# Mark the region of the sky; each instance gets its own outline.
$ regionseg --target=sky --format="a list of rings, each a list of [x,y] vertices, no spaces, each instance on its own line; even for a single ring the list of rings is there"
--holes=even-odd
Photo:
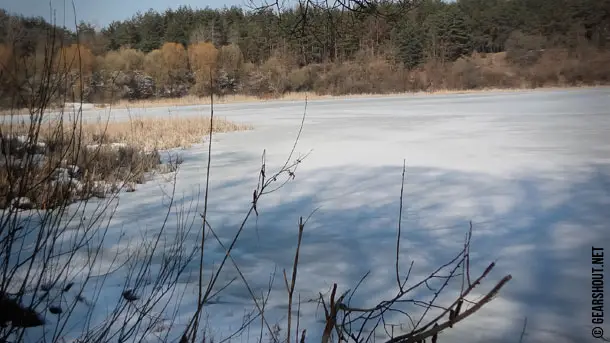
[[[246,7],[249,0],[183,0],[179,1],[165,0],[74,0],[77,21],[83,21],[88,22],[99,28],[106,26],[115,20],[124,20],[130,18],[138,11],[144,12],[151,8],[160,12],[164,11],[168,8],[176,8],[183,5],[195,8],[218,8],[234,6]],[[0,8],[4,9],[11,13],[29,16],[42,16],[49,22],[51,18],[50,6],[56,11],[56,23],[64,27],[64,16],[66,19],[65,26],[69,28],[74,27],[74,13],[71,0],[0,0]]]

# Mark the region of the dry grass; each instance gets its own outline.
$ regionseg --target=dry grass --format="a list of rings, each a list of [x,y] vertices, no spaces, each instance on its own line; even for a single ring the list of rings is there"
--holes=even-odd
[[[410,92],[393,92],[384,94],[374,93],[351,94],[345,95],[320,95],[313,92],[290,92],[278,97],[268,97],[262,98],[254,96],[238,95],[228,96],[214,100],[215,104],[245,103],[254,102],[283,101],[303,101],[307,98],[308,100],[341,99],[374,98],[396,97],[408,95],[416,96],[429,95],[466,94],[493,92],[518,92],[526,90],[531,91],[536,90],[524,83],[522,87],[505,88],[493,87],[478,89],[467,90],[461,89],[440,89],[428,91]],[[187,96],[180,98],[168,98],[151,100],[129,101],[120,101],[111,106],[115,108],[140,108],[173,107],[205,105],[210,104],[209,98],[205,97]],[[584,85],[576,87],[567,85],[565,86],[546,87],[537,90],[566,89],[598,87],[594,85],[590,86]],[[106,105],[97,105],[98,108],[106,107]]]
[[[202,142],[204,137],[208,135],[210,130],[210,122],[209,117],[162,117],[158,118],[135,118],[129,121],[104,121],[93,123],[82,123],[81,145],[96,144],[121,143],[146,151],[161,150],[181,147],[187,148],[194,144]],[[215,118],[213,124],[215,133],[239,131],[253,129],[248,125],[239,124],[223,119]],[[5,123],[1,126],[4,134],[12,131],[12,135],[26,135],[30,124],[22,123],[10,125]],[[41,131],[42,141],[47,141],[56,135],[56,123],[42,124]],[[70,124],[65,124],[65,131],[71,130]]]
[[[210,131],[210,119],[203,117],[186,118],[182,117],[162,118],[138,118],[125,122],[112,122],[84,123],[81,130],[67,123],[62,128],[57,122],[44,124],[40,128],[38,143],[34,144],[26,138],[30,129],[29,123],[4,123],[0,125],[2,136],[0,143],[2,154],[0,170],[0,208],[5,208],[13,199],[25,197],[34,208],[50,208],[93,196],[102,197],[110,191],[126,187],[135,192],[135,185],[146,182],[148,173],[156,170],[164,174],[158,150],[190,146],[195,143],[201,143]],[[250,129],[252,127],[214,118],[214,132],[226,132]],[[67,171],[72,165],[82,172],[73,180],[66,180],[64,176],[60,176],[62,168]],[[28,187],[18,187],[24,178],[28,181]],[[32,159],[40,162],[31,164],[26,161]],[[172,161],[165,170],[172,171]]]
[[[205,117],[164,117],[162,118],[136,118],[126,122],[93,123],[84,125],[84,131],[92,135],[87,138],[98,143],[103,138],[105,142],[116,142],[125,143],[131,146],[136,146],[148,151],[155,149],[161,150],[181,147],[187,148],[194,144],[202,142],[204,137],[210,133],[210,119]],[[252,126],[239,124],[223,119],[215,118],[213,124],[214,132],[219,133],[250,130]]]
[[[420,92],[398,93],[400,92],[382,94],[376,93],[368,93],[341,95],[320,95],[313,92],[290,92],[278,97],[261,97],[241,95],[234,95],[216,99],[214,100],[215,104],[243,103],[256,102],[281,101],[303,101],[307,98],[309,100],[340,99],[348,99],[378,97],[392,97],[408,95],[420,95],[447,94],[469,92],[468,93],[490,91],[507,91],[504,89],[489,89],[487,90],[475,90],[471,91],[459,90],[440,90],[425,92]],[[176,106],[174,107],[186,106],[209,105],[211,101],[206,97],[187,96],[180,98],[169,98],[150,100],[128,101],[120,101],[112,105],[112,107],[119,108],[148,108]],[[100,108],[107,107],[104,105],[97,105]]]
[[[184,106],[203,105],[210,104],[210,97],[201,97],[190,95],[179,98],[168,98],[130,101],[126,100],[120,100],[110,106],[118,108],[130,107],[133,108],[148,108],[155,107],[178,106]],[[313,93],[297,92],[287,93],[279,97],[266,96],[268,97],[261,97],[246,95],[231,95],[215,98],[214,103],[219,104],[253,102],[259,102],[279,100],[304,100],[307,95],[307,99],[315,99],[332,98],[332,96],[327,96],[317,95]],[[99,108],[107,107],[110,105],[95,105]]]

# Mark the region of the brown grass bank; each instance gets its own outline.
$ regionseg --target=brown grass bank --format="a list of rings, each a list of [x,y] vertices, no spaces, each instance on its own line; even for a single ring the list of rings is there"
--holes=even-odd
[[[533,88],[528,86],[505,88],[494,87],[475,89],[441,89],[426,91],[418,91],[394,92],[382,94],[376,93],[369,93],[338,95],[321,95],[314,92],[291,92],[279,96],[269,97],[261,97],[242,95],[234,95],[222,97],[214,100],[215,104],[247,103],[258,102],[281,101],[293,101],[337,99],[378,98],[412,96],[458,94],[466,94],[489,93],[493,92],[504,93],[529,91],[559,90],[593,88],[604,87],[610,87],[609,85],[599,84],[601,85],[561,86],[550,86]],[[210,101],[208,97],[187,96],[179,98],[170,98],[132,101],[122,100],[111,106],[115,108],[141,108],[172,107],[209,105]],[[104,104],[96,104],[96,108],[105,108],[109,106]]]
[[[146,182],[152,172],[174,171],[179,163],[177,158],[172,158],[166,164],[162,164],[160,150],[190,146],[201,142],[210,131],[210,117],[190,118],[138,118],[123,122],[109,122],[87,123],[77,126],[66,123],[62,126],[55,122],[41,124],[38,135],[31,129],[37,127],[24,122],[1,124],[0,157],[0,208],[11,206],[23,208],[51,208],[68,203],[93,197],[104,197],[121,189],[135,191],[136,185]],[[218,133],[252,129],[247,125],[238,124],[223,119],[214,119],[213,130]]]

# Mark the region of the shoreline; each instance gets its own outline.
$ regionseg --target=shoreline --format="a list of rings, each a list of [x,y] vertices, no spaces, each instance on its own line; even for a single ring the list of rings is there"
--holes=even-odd
[[[446,89],[431,91],[405,92],[389,93],[382,94],[370,93],[339,95],[318,95],[312,92],[297,92],[287,93],[280,97],[274,98],[261,98],[253,96],[239,95],[240,94],[214,98],[214,104],[218,105],[225,104],[238,104],[274,102],[307,101],[327,100],[372,99],[406,97],[477,94],[496,93],[507,93],[573,90],[610,88],[610,85],[602,84],[598,85],[568,86],[555,86],[531,88],[492,88],[465,90],[455,89]],[[181,98],[169,98],[163,99],[130,101],[122,100],[114,104],[100,104],[82,103],[82,111],[95,111],[118,108],[153,108],[199,106],[210,105],[209,97],[186,96]],[[10,116],[12,111],[14,115],[30,114],[28,109],[8,110],[0,110],[0,116]],[[78,110],[78,103],[69,103],[62,110]],[[53,107],[48,107],[45,112],[59,112],[63,108]]]
[[[388,93],[382,94],[371,93],[338,95],[318,95],[312,92],[300,92],[288,93],[280,97],[264,99],[252,96],[236,95],[231,95],[223,97],[219,97],[215,96],[214,101],[216,105],[222,104],[280,102],[297,101],[303,101],[307,98],[308,101],[322,100],[341,100],[371,98],[389,98],[413,96],[427,96],[494,93],[511,93],[562,90],[572,90],[602,88],[610,88],[610,85],[587,85],[583,86],[560,86],[529,88],[494,88],[467,90],[454,90],[450,89],[431,91],[407,92]],[[193,96],[187,96],[182,98],[177,98],[163,99],[148,101],[144,100],[131,102],[127,101],[121,101],[117,104],[101,105],[95,105],[96,110],[108,108],[122,108],[126,107],[135,108],[152,108],[193,106],[210,105],[210,101],[209,97],[198,98]]]

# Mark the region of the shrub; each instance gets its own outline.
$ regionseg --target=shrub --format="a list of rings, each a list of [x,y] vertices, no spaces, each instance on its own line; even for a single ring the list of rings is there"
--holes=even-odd
[[[589,84],[606,83],[610,81],[610,67],[607,61],[610,59],[610,53],[598,50],[591,50],[587,53],[581,53],[566,59],[561,63],[557,63],[558,68],[557,72],[561,81],[570,85],[578,85]]]
[[[163,58],[162,53],[159,49],[155,49],[147,54],[144,61],[144,71],[154,79],[157,84],[163,84],[167,82],[166,74],[162,67],[163,63]]]
[[[370,93],[377,94],[383,94],[397,91],[400,87],[401,84],[400,79],[400,75],[398,72],[398,67],[387,60],[383,58],[377,58],[368,62],[365,68],[368,75],[368,81],[371,86],[371,90]]]
[[[268,98],[281,96],[288,89],[288,70],[281,59],[277,56],[273,56],[259,67],[254,67],[251,65],[246,65],[244,69],[248,74],[244,87],[244,92],[247,94],[257,96],[264,96]]]
[[[67,100],[76,101],[86,100],[91,93],[91,89],[87,86],[91,83],[91,78],[96,66],[97,59],[87,47],[77,44],[71,44],[71,45],[63,47],[57,52],[55,59],[56,64],[53,69],[56,86],[61,87],[67,87],[66,92]],[[38,69],[29,69],[35,71]]]
[[[546,38],[542,36],[530,35],[525,34],[518,30],[512,32],[506,41],[505,46],[507,54],[506,56],[507,60],[520,66],[530,66],[536,63],[540,59],[542,52],[547,46]]]
[[[481,87],[481,79],[482,77],[480,67],[474,63],[470,58],[460,58],[453,63],[451,67],[451,73],[449,76],[448,88],[455,89],[475,89]]]
[[[111,72],[119,72],[117,71],[128,72],[135,71],[144,69],[144,64],[146,55],[142,52],[134,49],[122,48],[117,51],[111,51],[106,54],[102,60],[103,68]]]
[[[363,66],[358,64],[348,62],[337,65],[334,65],[325,73],[318,80],[314,86],[316,93],[321,94],[341,95],[363,93],[369,93],[371,88],[369,83],[365,81],[365,74]]]
[[[10,77],[13,54],[11,48],[5,44],[0,44],[0,93],[3,97],[0,97],[0,107],[2,107],[4,101],[10,102],[10,99],[13,98],[12,94],[16,93],[16,90],[11,83]]]
[[[212,43],[206,42],[199,42],[189,46],[188,53],[188,57],[192,71],[194,71],[195,83],[194,93],[198,95],[206,95],[210,93],[211,89],[211,82],[210,77],[215,77],[215,73],[219,52]]]
[[[229,73],[237,74],[241,69],[243,62],[243,55],[238,45],[234,44],[223,46],[218,50],[217,59],[217,65],[219,69],[223,69]]]
[[[0,73],[9,71],[8,70],[10,61],[11,61],[13,53],[12,54],[12,49],[11,47],[6,45],[7,44],[0,44]]]
[[[152,77],[155,82],[157,95],[163,97],[178,97],[186,95],[192,82],[192,76],[188,69],[188,59],[186,51],[181,44],[175,43],[165,43],[160,49],[154,50],[147,54],[145,60],[145,72]]]
[[[323,71],[323,66],[319,64],[311,64],[301,68],[295,69],[290,72],[287,77],[288,85],[287,87],[289,91],[298,92],[306,91],[310,91],[314,90],[314,86],[316,82],[319,78]]]
[[[260,68],[261,73],[266,77],[269,89],[267,90],[274,94],[280,95],[284,93],[286,89],[287,83],[288,68],[287,67],[284,60],[277,56],[273,56],[267,60]]]
[[[56,73],[73,72],[81,72],[88,76],[93,72],[96,63],[96,59],[92,52],[87,47],[76,44],[72,44],[61,48],[56,57],[57,66]]]
[[[217,66],[216,87],[218,92],[222,95],[230,93],[236,93],[239,89],[239,84],[243,76],[243,72],[242,68],[243,64],[243,55],[239,47],[233,43],[222,47],[219,49],[217,59]]]
[[[184,72],[188,67],[188,59],[187,52],[181,44],[177,43],[167,42],[162,46],[160,50],[163,62],[162,67],[167,71],[171,73],[174,72]]]

